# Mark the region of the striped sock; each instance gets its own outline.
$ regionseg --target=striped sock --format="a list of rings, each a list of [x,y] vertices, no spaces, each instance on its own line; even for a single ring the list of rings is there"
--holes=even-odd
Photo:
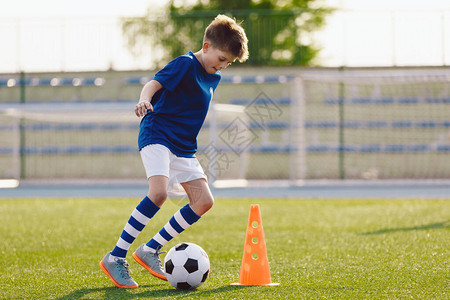
[[[187,204],[174,214],[174,215],[169,221],[146,245],[150,248],[156,251],[162,247],[168,242],[185,230],[200,219],[200,216],[197,215],[188,204]]]
[[[116,257],[125,258],[128,250],[132,243],[139,234],[144,228],[152,217],[159,211],[159,207],[156,205],[146,196],[138,205],[133,211],[127,223],[124,228],[120,237],[117,242],[115,247],[111,253],[111,255]]]

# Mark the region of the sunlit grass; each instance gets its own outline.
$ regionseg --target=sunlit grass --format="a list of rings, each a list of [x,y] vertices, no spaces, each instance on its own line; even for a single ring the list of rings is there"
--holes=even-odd
[[[137,290],[116,289],[99,268],[98,263],[105,253],[113,248],[122,229],[139,199],[16,199],[0,201],[1,266],[0,299],[67,299],[192,298],[240,299],[405,299],[448,299],[449,275],[449,232],[450,200],[355,200],[217,199],[214,207],[197,223],[167,245],[165,250],[182,241],[197,243],[208,252],[211,262],[211,274],[205,284],[193,291],[176,291],[168,283],[153,278],[128,255],[133,278],[141,285]],[[230,283],[238,281],[250,204],[260,203],[272,278],[280,286],[272,287],[231,287]],[[180,206],[176,201],[169,200],[131,246],[130,253],[153,236],[167,221]]]

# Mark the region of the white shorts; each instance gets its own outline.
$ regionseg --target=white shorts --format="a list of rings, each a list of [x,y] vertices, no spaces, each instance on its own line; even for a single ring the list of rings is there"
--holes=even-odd
[[[179,192],[183,192],[179,184],[201,178],[207,179],[202,167],[196,158],[177,157],[166,147],[160,144],[150,144],[141,149],[140,152],[141,158],[143,163],[147,178],[157,175],[161,175],[169,178],[169,187],[168,191],[176,195]]]

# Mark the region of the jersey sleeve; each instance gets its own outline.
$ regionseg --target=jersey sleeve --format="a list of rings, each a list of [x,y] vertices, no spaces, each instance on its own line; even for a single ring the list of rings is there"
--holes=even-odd
[[[158,81],[163,87],[172,92],[173,92],[180,82],[188,70],[191,66],[193,59],[192,57],[185,55],[176,58],[170,62],[162,69],[155,74],[154,80]]]

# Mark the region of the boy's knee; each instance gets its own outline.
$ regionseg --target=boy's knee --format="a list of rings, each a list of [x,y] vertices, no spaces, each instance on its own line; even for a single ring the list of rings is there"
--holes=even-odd
[[[208,207],[210,207],[207,209],[211,209],[213,207],[214,203],[214,198],[212,197],[211,196],[208,203]]]
[[[204,211],[205,212],[206,212],[211,209],[214,203],[214,199],[211,195],[211,197],[205,197],[202,202],[202,207]]]
[[[168,196],[168,195],[167,191],[161,190],[159,191],[149,191],[148,197],[156,204],[154,205],[160,206],[164,203]]]

